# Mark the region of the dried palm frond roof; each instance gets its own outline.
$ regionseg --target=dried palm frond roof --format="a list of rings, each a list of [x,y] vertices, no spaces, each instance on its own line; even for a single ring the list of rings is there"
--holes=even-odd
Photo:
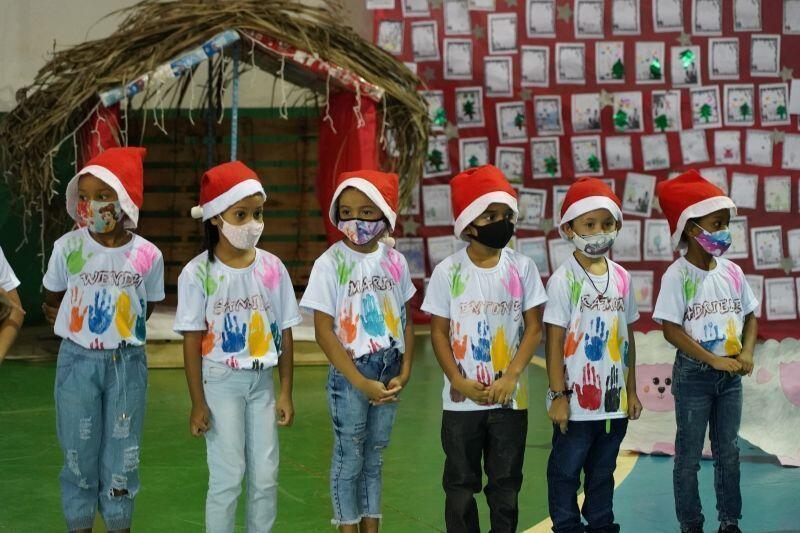
[[[21,202],[26,223],[35,212],[45,222],[58,180],[52,165],[59,148],[86,120],[99,103],[98,92],[123,85],[222,32],[231,29],[265,34],[348,70],[384,91],[381,113],[385,118],[385,127],[394,144],[394,156],[385,163],[401,176],[401,201],[404,205],[421,174],[425,158],[429,122],[425,102],[415,90],[421,81],[400,62],[356,33],[343,18],[344,8],[339,0],[329,0],[320,6],[311,6],[296,0],[194,0],[167,1],[146,0],[114,13],[124,18],[118,29],[109,36],[55,52],[50,60],[38,73],[32,85],[18,93],[18,105],[0,120],[0,149],[3,174],[13,193]],[[185,94],[185,79],[182,88],[176,91],[178,105]],[[153,95],[147,86],[142,105]],[[54,210],[63,218],[63,209]]]

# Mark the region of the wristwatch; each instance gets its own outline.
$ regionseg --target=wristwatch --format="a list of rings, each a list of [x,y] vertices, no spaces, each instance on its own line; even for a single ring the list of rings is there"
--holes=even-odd
[[[553,391],[548,389],[547,395],[547,399],[551,401],[561,397],[569,397],[573,392],[570,388],[562,391]]]

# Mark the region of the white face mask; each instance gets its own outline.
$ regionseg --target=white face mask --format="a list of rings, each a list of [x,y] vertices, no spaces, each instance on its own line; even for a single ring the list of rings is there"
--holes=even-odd
[[[611,249],[618,233],[616,230],[608,233],[600,233],[592,235],[581,236],[576,233],[573,236],[572,241],[575,247],[587,256],[593,258],[597,258],[601,257]]]
[[[264,223],[253,220],[241,225],[237,225],[229,224],[219,217],[221,224],[220,230],[233,247],[242,250],[248,250],[255,247],[263,231]]]

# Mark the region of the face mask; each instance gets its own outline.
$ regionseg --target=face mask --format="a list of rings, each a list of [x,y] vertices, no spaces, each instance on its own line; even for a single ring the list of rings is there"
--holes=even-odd
[[[384,220],[378,220],[374,221],[358,219],[351,219],[347,220],[340,220],[336,227],[352,242],[357,245],[363,245],[369,242],[377,236],[382,234],[386,229],[386,224]]]
[[[469,236],[474,240],[488,247],[495,249],[502,249],[507,245],[514,233],[515,226],[510,219],[504,219],[482,226],[471,225],[477,231],[477,236]]]
[[[235,225],[227,223],[220,216],[221,225],[220,230],[233,247],[242,250],[248,250],[255,247],[263,231],[264,224],[255,220],[251,220],[245,224],[239,225]]]
[[[122,221],[123,212],[119,201],[93,201],[79,201],[76,206],[76,210],[79,220],[79,226],[88,228],[91,232],[100,234],[113,232],[118,222]]]
[[[609,233],[600,233],[592,235],[582,236],[576,233],[573,236],[572,241],[575,247],[588,257],[595,258],[601,257],[610,250],[618,233],[617,230]]]
[[[732,244],[732,237],[730,231],[727,229],[714,232],[709,232],[695,223],[695,224],[702,232],[693,238],[706,252],[715,257],[719,257],[723,255]]]

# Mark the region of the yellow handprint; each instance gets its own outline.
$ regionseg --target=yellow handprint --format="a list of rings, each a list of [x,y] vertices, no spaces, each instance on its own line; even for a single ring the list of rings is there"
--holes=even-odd
[[[737,333],[734,318],[729,318],[727,322],[725,334],[726,338],[724,346],[726,355],[739,355],[742,349],[742,345]]]
[[[621,357],[620,348],[620,342],[625,340],[619,338],[619,320],[617,316],[614,316],[611,323],[608,342],[608,348],[611,359],[616,362],[620,361]]]
[[[627,380],[629,371],[626,367],[623,373],[623,381],[621,385],[620,400],[620,408],[621,412],[626,413],[628,409],[627,392]]]
[[[505,370],[508,366],[510,361],[510,349],[506,341],[503,327],[501,326],[496,331],[493,337],[490,350],[490,354],[493,367],[495,374]]]
[[[248,343],[251,356],[255,358],[263,357],[269,350],[270,343],[272,339],[272,334],[270,329],[265,327],[264,321],[260,312],[256,311],[251,315],[249,326]]]
[[[137,317],[137,314],[131,312],[131,302],[127,292],[121,292],[116,303],[115,323],[121,338],[125,339],[131,336],[131,332]]]
[[[395,316],[394,309],[388,297],[384,296],[382,304],[384,317],[386,323],[390,331],[395,338],[400,337],[400,316]]]
[[[512,398],[516,401],[516,409],[527,409],[529,400],[528,399],[528,389],[527,380],[524,378],[525,374],[523,374],[523,378],[521,378],[518,382],[515,394]]]

